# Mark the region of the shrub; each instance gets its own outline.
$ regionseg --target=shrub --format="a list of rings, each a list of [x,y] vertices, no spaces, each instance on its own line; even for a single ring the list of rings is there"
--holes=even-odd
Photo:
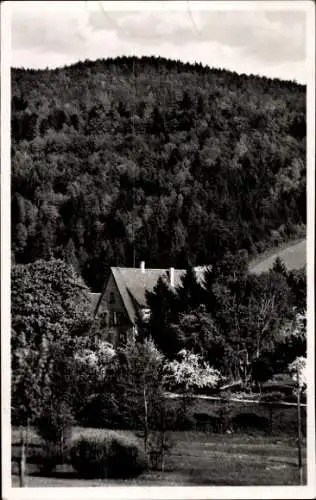
[[[70,452],[72,466],[78,473],[80,477],[87,478],[103,478],[107,477],[108,442],[106,439],[88,438],[80,437],[73,445]]]
[[[163,431],[154,431],[150,433],[148,441],[148,453],[150,468],[153,470],[164,470],[164,466],[165,458],[166,454],[170,453],[170,451],[174,443],[170,433]]]
[[[266,432],[270,431],[270,422],[268,418],[258,415],[254,413],[240,413],[235,416],[232,420],[232,425],[235,430],[249,431],[253,430],[257,430]]]
[[[51,443],[45,443],[41,449],[37,451],[35,458],[38,465],[41,474],[46,475],[50,474],[58,464],[62,462],[63,458],[60,452],[60,449],[58,445]]]
[[[89,399],[83,407],[78,415],[78,420],[81,425],[100,428],[104,427],[111,428],[124,428],[122,416],[119,410],[120,410],[114,398],[107,394],[95,394],[89,398]]]
[[[145,455],[138,445],[121,437],[113,437],[109,448],[108,461],[108,473],[109,477],[117,478],[120,477],[135,477],[145,470],[147,465]]]
[[[265,402],[279,402],[284,400],[284,396],[281,392],[277,391],[273,391],[265,394],[262,394],[260,398],[260,401]]]
[[[207,432],[219,432],[221,429],[221,420],[219,417],[210,415],[203,413],[196,413],[193,415],[196,422],[196,430]]]
[[[178,430],[185,431],[194,430],[196,426],[196,422],[195,418],[191,415],[187,414],[183,414],[179,411],[175,424],[175,429]]]
[[[218,429],[219,431],[224,433],[232,430],[232,425],[233,409],[231,405],[230,405],[228,401],[221,403],[218,409],[218,411],[217,415],[219,419],[220,423]]]
[[[67,453],[69,453],[69,445],[72,433],[72,426],[74,421],[71,409],[67,403],[62,402],[59,404],[54,406],[48,406],[43,409],[41,416],[37,419],[36,426],[38,434],[44,441],[42,448],[37,459],[41,473],[46,474],[50,473],[55,467],[57,464],[61,464],[65,462]]]
[[[74,419],[72,414],[72,410],[66,402],[62,402],[55,407],[49,406],[43,410],[42,414],[37,420],[36,425],[39,436],[43,438],[46,443],[53,444],[60,447],[61,455],[65,447],[70,440],[72,432],[72,427],[74,423]]]
[[[163,431],[177,430],[177,424],[182,414],[179,409],[170,404],[165,404],[164,400],[160,405],[155,407],[149,416],[149,426],[152,431]]]
[[[295,393],[292,394],[284,396],[283,400],[287,402],[296,403],[297,403],[297,394]],[[306,394],[307,393],[303,392],[302,391],[300,399],[301,403],[306,404],[307,399]]]
[[[131,477],[139,475],[146,467],[146,461],[144,453],[136,442],[115,433],[112,433],[102,438],[95,437],[91,438],[80,437],[73,445],[71,451],[71,463],[80,476],[84,478]]]
[[[139,412],[133,403],[126,398],[126,399],[118,401],[113,394],[105,393],[107,394],[95,394],[86,403],[78,414],[78,421],[81,426],[114,429],[138,429],[142,428],[141,420]]]

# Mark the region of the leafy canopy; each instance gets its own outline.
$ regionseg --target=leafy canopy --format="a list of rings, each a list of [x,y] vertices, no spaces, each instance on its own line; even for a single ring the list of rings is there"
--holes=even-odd
[[[71,392],[71,384],[74,374],[72,368],[73,349],[80,335],[88,331],[90,323],[91,312],[87,288],[72,267],[59,260],[53,259],[49,261],[39,261],[26,265],[17,264],[12,267],[11,282],[12,306],[11,310],[12,322],[11,348],[12,388],[12,403],[16,418],[21,420],[32,418],[40,413],[43,406],[52,396],[66,398]]]

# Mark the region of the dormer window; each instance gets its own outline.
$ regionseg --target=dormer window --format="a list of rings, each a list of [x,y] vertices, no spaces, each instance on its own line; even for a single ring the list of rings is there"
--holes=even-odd
[[[150,318],[151,313],[150,308],[143,308],[142,311],[142,319],[144,322],[148,322]]]

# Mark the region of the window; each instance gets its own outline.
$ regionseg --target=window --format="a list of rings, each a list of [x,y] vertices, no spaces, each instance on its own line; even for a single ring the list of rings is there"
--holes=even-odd
[[[117,325],[117,315],[116,311],[111,311],[110,314],[110,326],[112,326],[112,327]]]
[[[115,296],[114,292],[110,292],[109,303],[110,304],[115,304]]]
[[[148,322],[150,318],[151,312],[149,308],[143,308],[142,311],[142,319],[144,322]]]
[[[100,315],[101,324],[103,327],[107,327],[109,324],[109,312],[107,311],[103,311],[101,317]]]
[[[120,312],[116,312],[116,324],[118,325],[122,325],[124,319],[124,315]]]

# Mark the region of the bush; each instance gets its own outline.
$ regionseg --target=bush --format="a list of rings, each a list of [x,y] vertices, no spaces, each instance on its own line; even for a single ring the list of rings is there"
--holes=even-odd
[[[73,445],[71,451],[71,463],[80,476],[84,478],[108,478],[106,477],[118,478],[133,477],[139,475],[146,467],[146,461],[144,453],[137,443],[115,433],[112,433],[103,438],[88,438],[80,437]]]
[[[177,425],[179,421],[182,417],[182,413],[176,408],[170,404],[166,404],[165,403],[161,403],[160,407],[156,406],[149,416],[149,426],[152,431],[163,431],[161,430],[169,431],[178,429]]]
[[[279,402],[284,400],[284,394],[278,391],[272,391],[272,392],[261,395],[260,400],[260,401],[265,402]]]
[[[111,428],[124,428],[122,416],[117,405],[115,400],[107,394],[94,394],[85,404],[78,415],[78,420],[80,424],[84,426],[102,428],[102,427]]]
[[[175,423],[175,428],[176,430],[185,431],[194,430],[196,426],[196,422],[195,418],[191,415],[187,414],[183,414],[180,412],[177,416]]]
[[[53,444],[60,447],[61,454],[70,440],[72,432],[72,428],[74,421],[72,410],[66,402],[61,402],[56,408],[49,406],[43,410],[41,416],[37,419],[36,426],[38,435],[44,439],[47,444]]]
[[[221,420],[218,416],[214,416],[203,413],[196,413],[193,415],[196,422],[196,430],[200,431],[209,432],[219,432],[221,429]]]
[[[232,425],[235,431],[241,430],[244,431],[250,431],[252,430],[268,432],[270,431],[270,422],[268,418],[258,415],[254,413],[240,413],[235,416],[232,420]]]
[[[283,400],[287,402],[296,403],[297,403],[297,394],[293,393],[294,394],[287,395],[283,397]],[[307,399],[306,397],[306,393],[302,391],[300,399],[301,403],[306,404]]]
[[[43,447],[37,452],[35,458],[37,463],[39,467],[40,473],[44,475],[50,475],[57,465],[63,462],[63,457],[61,453],[58,445],[51,443],[45,443]]]
[[[138,445],[120,437],[113,437],[110,445],[108,459],[108,475],[113,478],[126,477],[133,477],[137,476],[146,469],[147,465],[146,459],[144,454]]]
[[[78,473],[80,477],[87,478],[103,478],[107,477],[108,442],[106,439],[101,440],[97,438],[86,438],[82,437],[73,444],[70,453],[72,466]]]
[[[218,413],[217,417],[218,415],[219,422],[218,431],[223,432],[231,431],[232,427],[232,423],[231,425],[232,420],[233,410],[229,402],[224,402],[219,406]]]
[[[62,402],[57,405],[44,408],[41,415],[37,420],[36,427],[38,434],[44,441],[42,448],[37,459],[41,473],[48,474],[59,464],[65,463],[67,452],[69,455],[69,445],[72,433],[72,427],[74,420],[70,406],[66,402]]]
[[[148,441],[148,455],[149,459],[150,469],[155,470],[164,470],[165,455],[169,454],[174,444],[171,434],[165,431],[154,431],[150,433]]]
[[[141,420],[136,407],[127,399],[118,402],[112,394],[95,394],[86,403],[78,414],[77,420],[80,425],[88,427],[116,429],[138,429],[142,428]]]

